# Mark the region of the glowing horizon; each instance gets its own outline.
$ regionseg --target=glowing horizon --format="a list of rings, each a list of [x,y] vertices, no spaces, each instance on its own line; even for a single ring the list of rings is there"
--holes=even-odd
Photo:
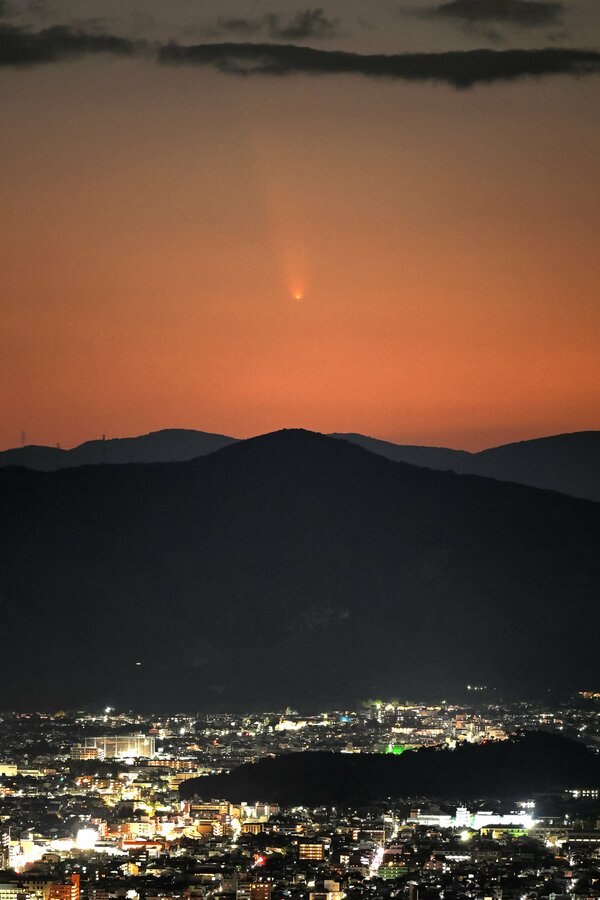
[[[353,431],[390,441],[476,450],[527,438],[600,428],[600,308],[595,298],[600,272],[596,243],[600,214],[595,195],[600,136],[600,97],[594,80],[559,78],[464,90],[352,78],[234,79],[206,69],[147,66],[142,60],[96,60],[2,73],[0,88],[7,125],[0,146],[9,229],[0,251],[4,289],[0,447],[18,447],[23,429],[31,442],[69,447],[97,437],[133,435],[175,426],[245,437],[296,425],[320,432]]]

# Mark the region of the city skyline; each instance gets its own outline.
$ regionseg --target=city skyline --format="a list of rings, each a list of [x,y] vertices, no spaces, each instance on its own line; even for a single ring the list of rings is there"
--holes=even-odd
[[[600,840],[597,693],[531,702],[504,703],[480,686],[474,692],[467,703],[376,701],[300,715],[296,710],[198,713],[121,710],[112,707],[47,713],[1,712],[0,717],[0,856],[2,900],[151,900],[213,900],[224,895],[231,900],[362,900],[369,898],[491,898],[498,900],[537,900],[562,883],[575,900],[596,897]]]

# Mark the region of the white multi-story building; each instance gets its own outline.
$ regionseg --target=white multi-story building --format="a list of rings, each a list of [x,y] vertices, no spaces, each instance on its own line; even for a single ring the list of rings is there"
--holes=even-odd
[[[151,759],[155,756],[155,738],[141,733],[130,735],[112,735],[84,738],[83,749],[97,751],[97,758],[102,759],[132,759],[141,757]]]

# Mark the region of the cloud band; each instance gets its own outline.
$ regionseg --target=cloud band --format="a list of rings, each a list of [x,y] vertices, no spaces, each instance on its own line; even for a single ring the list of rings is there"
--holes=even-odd
[[[218,71],[243,76],[283,76],[296,74],[325,75],[349,74],[375,78],[418,82],[431,81],[465,89],[478,84],[557,74],[580,75],[600,72],[600,51],[560,48],[546,48],[534,50],[496,50],[486,49],[437,53],[367,54],[318,49],[290,44],[227,42],[190,45],[174,44],[154,46],[108,34],[87,33],[59,26],[34,32],[3,24],[0,28],[0,66],[28,66],[54,63],[101,53],[122,56],[137,55],[158,60],[162,64],[212,67]]]
[[[600,71],[600,53],[596,51],[558,48],[545,48],[537,50],[482,50],[382,55],[368,55],[339,51],[317,49],[293,45],[246,43],[208,43],[189,46],[170,44],[159,49],[159,60],[163,63],[186,65],[212,66],[220,71],[244,76],[257,75],[283,76],[299,73],[318,75],[349,74],[397,80],[443,82],[461,89],[477,84],[556,74],[581,75]]]

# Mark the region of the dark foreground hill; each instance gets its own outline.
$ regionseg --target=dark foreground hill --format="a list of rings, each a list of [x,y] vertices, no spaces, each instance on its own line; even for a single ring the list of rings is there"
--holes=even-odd
[[[221,435],[186,429],[166,429],[135,437],[88,441],[69,450],[52,447],[29,445],[0,452],[0,467],[17,465],[44,471],[52,471],[84,465],[164,462],[188,460],[211,453],[236,441],[236,439]]]
[[[181,797],[223,798],[234,802],[262,800],[286,805],[365,804],[381,799],[420,796],[464,800],[488,797],[527,797],[537,793],[581,786],[600,787],[600,757],[576,742],[551,734],[531,733],[517,739],[481,745],[464,745],[455,750],[427,748],[405,753],[400,756],[380,754],[345,754],[309,752],[282,755],[241,766],[230,773],[192,779],[183,783],[180,788]]]
[[[557,491],[581,498],[600,501],[600,430],[557,435],[513,443],[473,453],[445,448],[403,445],[387,442],[357,434],[337,434],[332,436],[348,440],[392,460],[437,469],[478,475]]]
[[[307,432],[290,431],[248,440],[187,463],[84,467],[47,473],[18,468],[0,470],[0,595],[4,638],[0,664],[5,706],[101,703],[180,707],[258,708],[351,702],[356,697],[440,694],[474,681],[519,694],[553,688],[598,688],[597,654],[600,510],[597,504],[509,484],[393,463],[351,444]]]

